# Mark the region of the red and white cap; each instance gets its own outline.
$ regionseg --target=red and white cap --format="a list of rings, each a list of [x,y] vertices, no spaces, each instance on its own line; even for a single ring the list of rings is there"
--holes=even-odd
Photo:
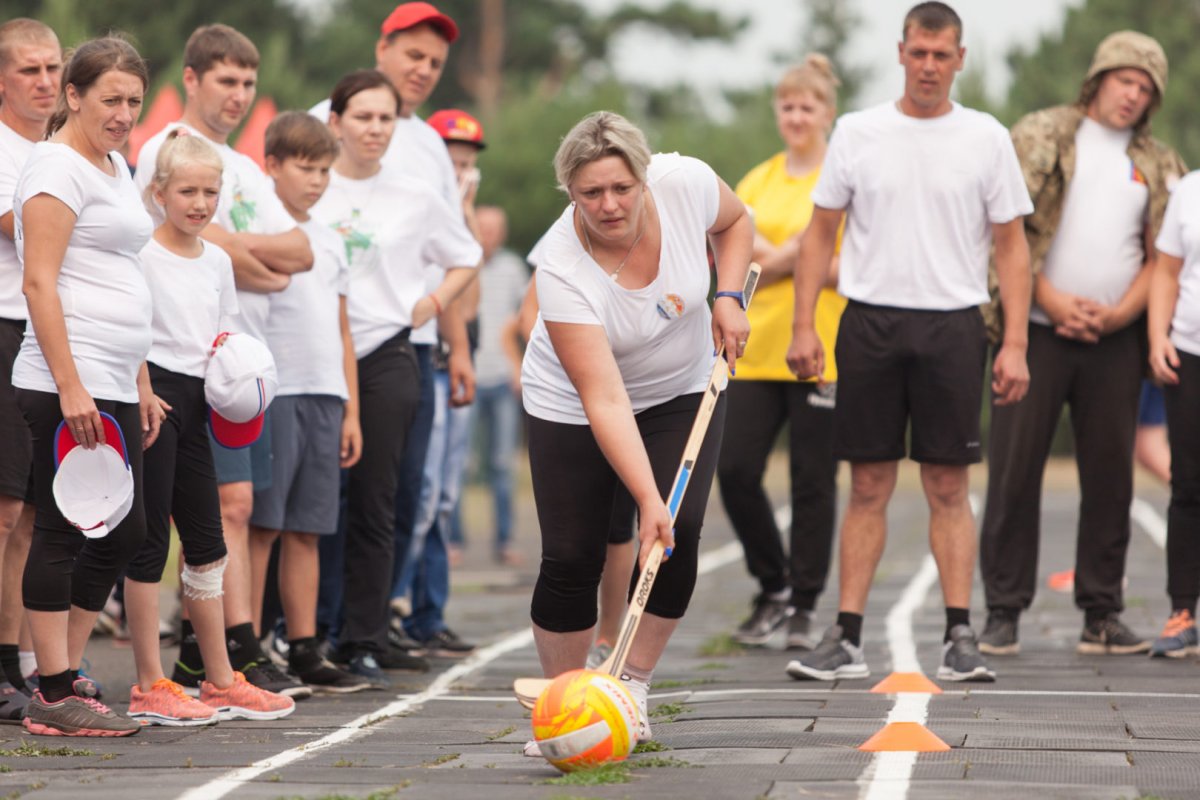
[[[115,419],[106,413],[100,412],[106,442],[90,450],[80,446],[64,420],[57,428],[53,443],[56,469],[51,491],[64,518],[89,538],[103,538],[124,519],[132,506],[134,495],[134,484],[123,434]]]
[[[222,446],[233,449],[246,447],[254,443],[261,435],[266,409],[273,400],[278,389],[277,371],[273,357],[266,345],[252,336],[242,333],[222,333],[217,338],[206,369],[205,382],[205,395],[210,408],[209,423],[213,438]]]

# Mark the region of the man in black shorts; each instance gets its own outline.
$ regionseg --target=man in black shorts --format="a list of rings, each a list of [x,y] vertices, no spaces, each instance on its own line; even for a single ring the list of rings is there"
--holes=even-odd
[[[901,100],[843,116],[838,122],[813,199],[816,209],[802,244],[796,275],[796,319],[788,363],[801,378],[822,374],[823,350],[812,321],[817,295],[825,281],[842,215],[846,222],[840,264],[839,291],[851,301],[842,319],[835,352],[840,371],[835,418],[835,457],[851,462],[851,494],[841,533],[839,616],[815,650],[788,664],[787,671],[797,679],[865,678],[869,673],[860,644],[867,595],[886,540],[886,510],[905,451],[905,432],[911,421],[911,457],[921,464],[921,480],[930,510],[930,545],[938,566],[947,614],[939,679],[989,681],[996,677],[980,654],[968,616],[976,547],[973,517],[969,503],[967,466],[980,460],[979,417],[986,352],[984,325],[978,306],[987,300],[988,247],[994,242],[1005,313],[1014,324],[995,358],[993,388],[998,404],[1016,403],[1027,390],[1025,323],[1029,302],[1029,255],[1021,220],[1032,208],[1008,133],[994,118],[949,101],[953,79],[963,65],[962,22],[943,2],[916,5],[905,18],[898,59],[905,70],[905,91]]]

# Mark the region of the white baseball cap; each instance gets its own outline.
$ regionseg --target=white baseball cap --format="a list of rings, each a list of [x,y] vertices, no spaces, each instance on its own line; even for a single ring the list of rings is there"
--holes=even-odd
[[[124,519],[132,506],[134,495],[134,484],[122,431],[113,416],[100,412],[106,441],[90,450],[80,446],[64,421],[58,426],[54,441],[56,471],[52,487],[53,496],[64,518],[89,538],[103,538]]]
[[[210,407],[209,423],[214,439],[224,447],[235,449],[249,446],[258,439],[262,431],[266,409],[273,400],[278,389],[277,371],[273,357],[266,345],[252,336],[242,333],[223,333],[217,337],[206,369],[205,382],[206,399]]]

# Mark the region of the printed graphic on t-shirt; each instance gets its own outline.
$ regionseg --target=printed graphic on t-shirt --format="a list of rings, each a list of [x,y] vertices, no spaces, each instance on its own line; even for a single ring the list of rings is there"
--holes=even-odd
[[[378,251],[373,234],[360,229],[360,209],[352,209],[350,220],[333,223],[330,227],[342,237],[351,278],[360,278],[372,272],[378,265]]]
[[[250,229],[256,217],[256,202],[246,199],[240,186],[236,184],[233,189],[230,216],[235,232],[246,232]],[[226,170],[227,175],[231,170]]]
[[[1130,175],[1132,181],[1143,185],[1148,185],[1147,179],[1144,175],[1138,168],[1131,158],[1130,160],[1131,176]]]
[[[679,318],[683,313],[685,306],[683,299],[680,295],[673,293],[668,293],[659,298],[657,302],[657,310],[660,316],[669,321]]]

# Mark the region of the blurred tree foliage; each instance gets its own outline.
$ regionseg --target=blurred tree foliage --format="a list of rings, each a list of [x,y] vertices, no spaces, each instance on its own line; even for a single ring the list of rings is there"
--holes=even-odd
[[[1014,77],[1005,98],[997,103],[983,92],[981,73],[974,83],[960,89],[960,97],[994,113],[1009,126],[1023,115],[1037,109],[1075,101],[1096,47],[1105,36],[1118,30],[1131,29],[1146,33],[1159,41],[1167,55],[1170,67],[1170,78],[1163,105],[1153,118],[1152,125],[1155,136],[1176,147],[1191,167],[1200,166],[1200,126],[1196,125],[1188,98],[1200,81],[1200,50],[1195,46],[1200,34],[1200,4],[1194,0],[1088,0],[1078,6],[1067,9],[1062,29],[1044,34],[1033,47],[1013,49],[1007,57]]]
[[[732,43],[747,28],[748,20],[734,11],[711,11],[677,0],[650,9],[630,1],[601,14],[581,0],[437,0],[438,7],[457,21],[462,34],[452,48],[447,72],[421,114],[449,106],[462,107],[481,117],[489,146],[480,159],[484,176],[479,200],[507,208],[511,221],[511,245],[526,251],[561,211],[566,198],[556,190],[550,161],[563,134],[586,113],[603,108],[624,113],[645,129],[654,149],[683,152],[706,160],[731,184],[779,147],[770,106],[771,88],[728,93],[715,101],[688,84],[659,89],[617,80],[611,47],[623,31],[649,28],[660,32],[664,57],[676,43],[701,40]],[[65,46],[114,30],[126,33],[151,65],[153,90],[168,82],[180,86],[182,45],[195,27],[220,20],[246,33],[260,48],[259,93],[273,97],[280,109],[311,107],[346,71],[372,65],[380,24],[398,0],[332,0],[324,5],[297,3],[293,0],[186,0],[167,4],[141,0],[6,0],[4,16],[33,16],[53,26]],[[841,106],[848,107],[865,74],[841,60],[859,18],[847,0],[805,0],[810,15],[797,37],[798,52],[781,54],[781,61],[793,62],[809,49],[821,49],[832,57],[845,79]]]

